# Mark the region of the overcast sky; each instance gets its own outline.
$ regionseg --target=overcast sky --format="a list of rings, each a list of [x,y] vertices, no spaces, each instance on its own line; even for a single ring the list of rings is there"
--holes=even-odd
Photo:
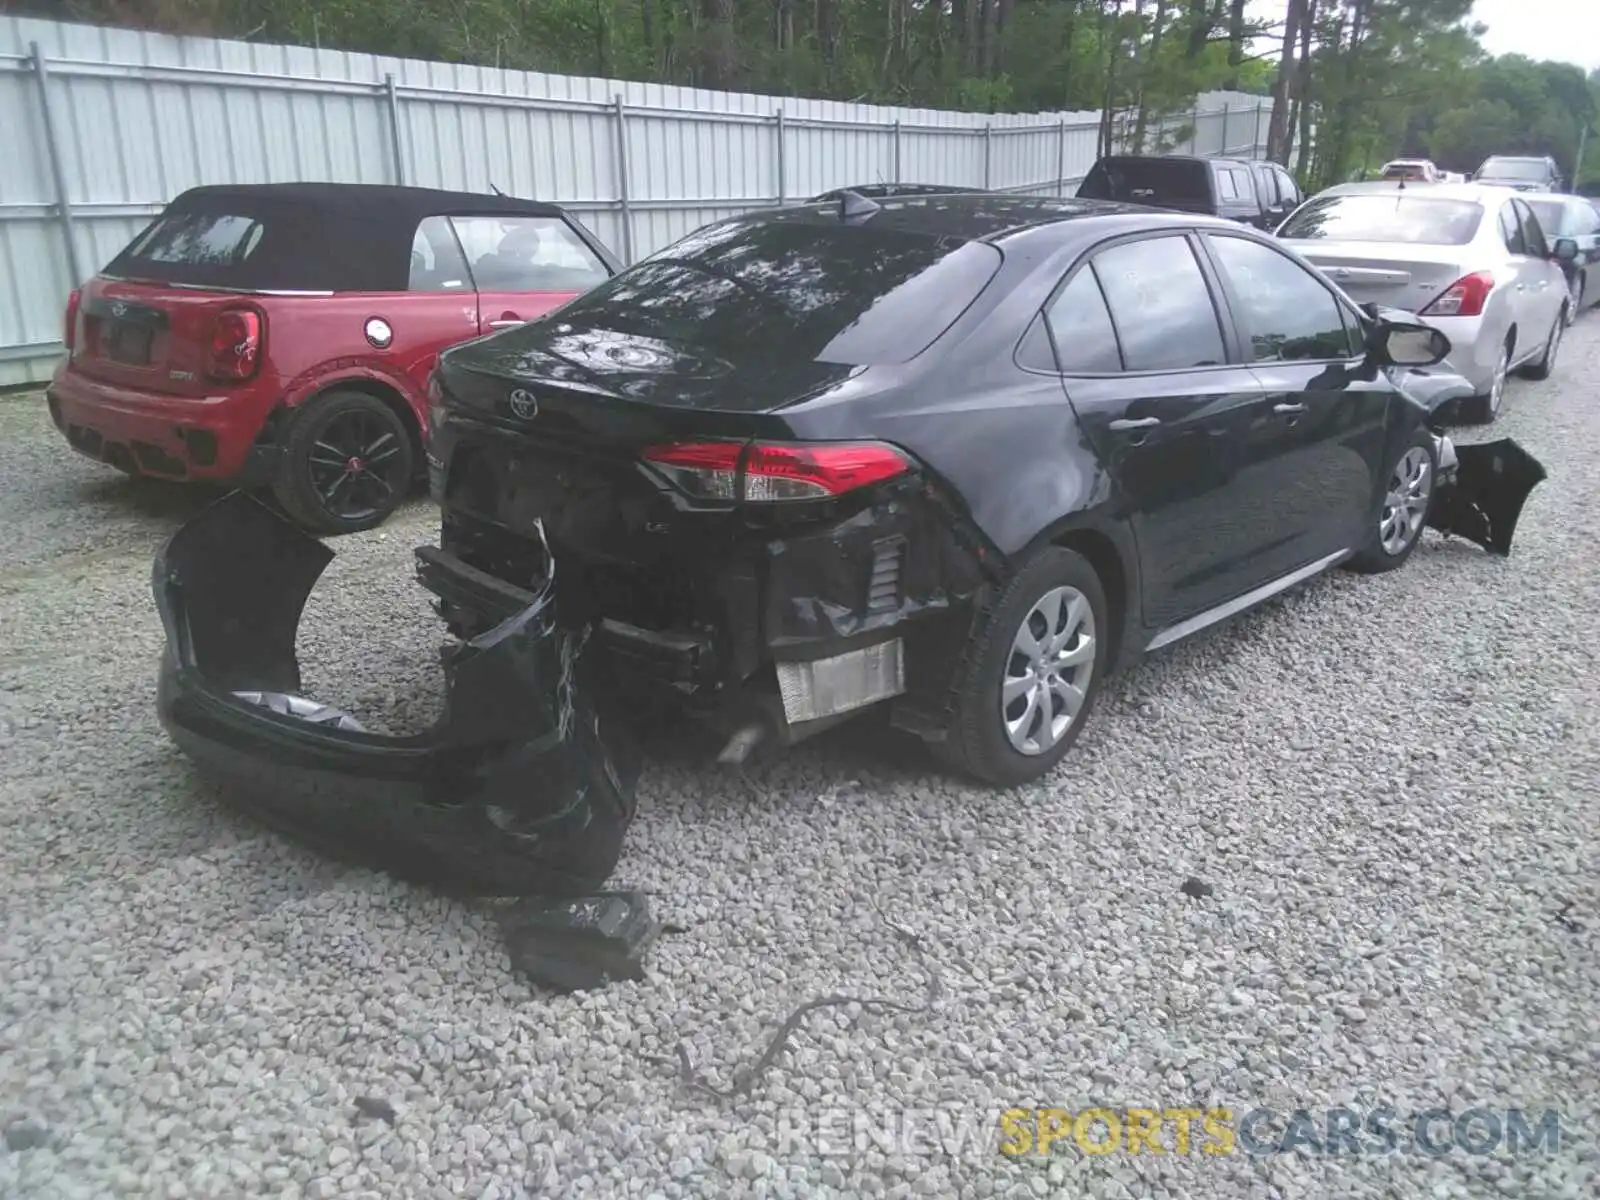
[[[1572,62],[1588,70],[1600,69],[1600,0],[1475,0],[1473,19],[1489,27],[1482,40],[1486,49],[1493,54],[1520,53],[1532,58]],[[1282,21],[1287,0],[1253,0],[1253,9],[1264,18]]]

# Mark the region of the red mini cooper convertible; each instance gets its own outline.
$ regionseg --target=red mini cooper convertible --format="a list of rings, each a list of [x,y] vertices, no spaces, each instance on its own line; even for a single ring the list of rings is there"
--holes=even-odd
[[[283,184],[203,187],[183,193],[91,282],[68,299],[65,338],[68,353],[46,393],[52,419],[76,450],[132,474],[270,488],[293,519],[320,533],[354,532],[382,523],[421,473],[427,429],[427,383],[440,350],[543,315],[615,274],[619,263],[591,233],[559,207],[508,197],[371,185]]]

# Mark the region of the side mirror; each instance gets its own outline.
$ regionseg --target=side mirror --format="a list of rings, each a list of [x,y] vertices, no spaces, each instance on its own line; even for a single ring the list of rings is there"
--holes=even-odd
[[[1556,240],[1554,247],[1554,257],[1562,262],[1572,262],[1577,259],[1579,251],[1575,240],[1563,237]]]
[[[1386,365],[1401,367],[1426,367],[1435,365],[1447,358],[1452,348],[1449,338],[1436,328],[1421,324],[1386,322],[1377,326],[1372,343],[1374,353]]]

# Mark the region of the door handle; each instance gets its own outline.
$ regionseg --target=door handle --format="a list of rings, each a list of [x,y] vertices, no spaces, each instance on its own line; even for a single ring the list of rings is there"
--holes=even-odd
[[[1273,411],[1278,414],[1285,415],[1292,415],[1301,414],[1306,411],[1306,406],[1301,403],[1279,403],[1274,405]]]
[[[1122,418],[1112,420],[1109,424],[1109,429],[1118,432],[1142,430],[1157,427],[1162,423],[1159,418],[1151,417],[1134,419]]]
[[[498,329],[517,326],[527,322],[520,319],[503,319],[489,322],[489,328],[494,329]]]
[[[1518,292],[1522,292],[1526,290],[1525,284],[1520,282],[1515,285],[1514,290]]]

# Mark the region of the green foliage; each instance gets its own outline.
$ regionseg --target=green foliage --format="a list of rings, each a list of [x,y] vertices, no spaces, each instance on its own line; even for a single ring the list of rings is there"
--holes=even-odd
[[[1226,0],[684,0],[0,0],[0,10],[221,37],[241,37],[445,61],[839,100],[978,111],[1111,111],[1136,114],[1117,126],[1155,151],[1165,147],[1199,91],[1226,88],[1272,95],[1280,102],[1272,138],[1276,153],[1313,188],[1365,173],[1401,154],[1431,157],[1447,168],[1470,172],[1489,153],[1550,153],[1571,172],[1581,131],[1600,110],[1600,82],[1567,65],[1484,55],[1469,22],[1472,0],[1286,0],[1290,20],[1274,24],[1244,19],[1246,6]],[[1600,183],[1600,146],[1582,174]]]
[[[1230,5],[1219,0],[886,0],[0,0],[0,9],[173,32],[294,43],[443,61],[853,101],[985,111],[1093,111],[1142,105],[1153,114],[1186,108],[1196,91],[1229,87],[1266,93],[1272,69],[1249,54],[1249,40],[1265,27],[1259,22],[1230,23]]]
[[[1535,62],[1521,56],[1509,55],[1481,61],[1460,74],[1454,99],[1440,98],[1435,107],[1419,114],[1406,142],[1423,149],[1446,169],[1471,172],[1490,154],[1552,155],[1569,173],[1573,168],[1582,131],[1600,112],[1600,80],[1587,79],[1579,67],[1564,63]]]

